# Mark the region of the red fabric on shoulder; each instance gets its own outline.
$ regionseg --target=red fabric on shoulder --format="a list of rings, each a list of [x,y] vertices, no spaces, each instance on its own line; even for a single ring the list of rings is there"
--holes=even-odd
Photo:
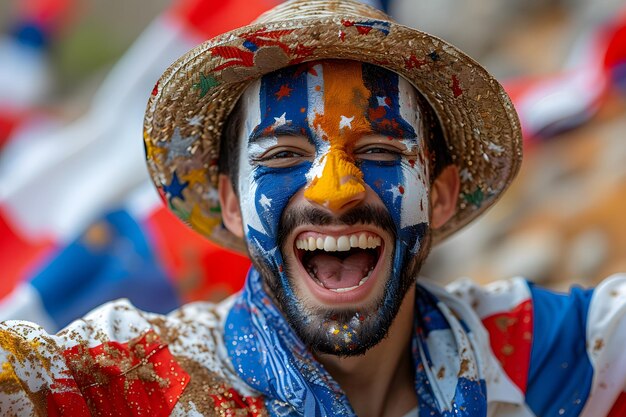
[[[110,341],[89,349],[81,344],[69,349],[63,353],[72,377],[65,380],[56,380],[52,391],[48,397],[48,413],[53,416],[58,415],[87,416],[91,415],[104,416],[162,417],[169,416],[189,381],[190,377],[181,367],[157,335],[151,330],[140,337],[124,343]],[[70,388],[65,391],[64,386]]]
[[[626,394],[624,391],[617,399],[607,417],[622,417],[626,416]]]
[[[508,376],[520,389],[524,394],[526,391],[532,342],[533,316],[531,299],[521,303],[509,312],[494,314],[483,319],[483,323],[490,335],[490,343],[493,351]]]

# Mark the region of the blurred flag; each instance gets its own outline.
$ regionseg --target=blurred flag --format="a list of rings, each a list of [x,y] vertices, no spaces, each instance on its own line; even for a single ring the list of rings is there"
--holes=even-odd
[[[48,47],[69,20],[74,0],[26,0],[15,3],[18,8],[15,12],[16,16],[7,34],[0,36],[0,106],[0,150],[16,129],[42,117],[36,107],[47,97],[51,84],[48,59]]]
[[[196,44],[222,32],[248,23],[265,10],[277,4],[275,0],[179,0],[152,22],[110,72],[95,96],[89,110],[81,119],[66,127],[35,134],[12,135],[0,153],[0,264],[2,268],[0,284],[0,319],[25,318],[47,324],[52,331],[108,299],[126,296],[142,308],[164,312],[187,300],[216,298],[234,292],[240,287],[249,264],[247,258],[218,248],[189,230],[163,207],[148,179],[144,161],[141,133],[144,108],[153,85],[168,65]]]
[[[511,96],[519,115],[527,146],[578,126],[588,121],[602,105],[609,91],[617,87],[626,85],[626,8],[613,20],[599,27],[592,33],[582,39],[572,53],[567,67],[560,73],[541,78],[512,80],[504,85]]]
[[[37,107],[46,100],[51,84],[48,57],[48,48],[68,21],[74,0],[27,0],[15,3],[18,7],[14,21],[6,35],[0,36],[0,116],[0,161],[6,161],[11,157],[5,154],[5,149],[11,141],[11,147],[21,147],[20,137],[40,135],[55,127],[57,123]],[[4,208],[0,203],[0,297],[9,292],[15,283],[15,277],[52,248],[53,244],[46,236],[39,236],[33,240],[24,239],[5,214]],[[0,196],[4,192],[11,175],[5,169],[6,163],[0,162]]]

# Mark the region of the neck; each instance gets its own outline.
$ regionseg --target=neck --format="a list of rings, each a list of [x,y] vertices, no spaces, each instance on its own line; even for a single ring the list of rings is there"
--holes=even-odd
[[[356,414],[361,417],[387,416],[394,417],[402,417],[417,405],[417,399],[414,387],[414,372],[410,346],[413,333],[415,292],[413,287],[407,293],[386,338],[362,355],[354,357],[339,357],[334,355],[322,354],[316,355],[318,359],[344,390]]]

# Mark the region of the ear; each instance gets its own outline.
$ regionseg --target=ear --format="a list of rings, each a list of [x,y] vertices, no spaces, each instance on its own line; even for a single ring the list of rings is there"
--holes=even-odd
[[[431,205],[431,228],[437,229],[444,225],[456,212],[458,196],[459,196],[460,183],[457,165],[448,165],[442,171],[435,180],[431,187],[430,201]]]
[[[218,180],[218,191],[221,209],[222,220],[228,230],[236,236],[243,239],[243,225],[241,211],[238,197],[234,190],[229,177],[224,174],[220,174]]]

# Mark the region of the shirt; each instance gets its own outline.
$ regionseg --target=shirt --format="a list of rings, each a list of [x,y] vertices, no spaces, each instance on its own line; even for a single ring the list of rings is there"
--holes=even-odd
[[[220,303],[201,302],[189,304],[167,315],[146,313],[121,300],[105,304],[55,335],[47,334],[41,326],[23,321],[10,321],[0,324],[0,410],[2,415],[28,415],[195,416],[268,415],[265,398],[241,378],[224,342],[226,320],[238,296],[234,296]],[[457,281],[443,288],[421,277],[418,281],[468,326],[477,346],[485,346],[479,356],[486,384],[489,417],[578,416],[593,417],[626,415],[626,318],[626,275],[615,275],[592,290],[573,288],[569,294],[560,294],[542,289],[520,278],[500,281],[482,287],[469,280]],[[452,374],[441,376],[438,386],[442,397],[457,378]]]

